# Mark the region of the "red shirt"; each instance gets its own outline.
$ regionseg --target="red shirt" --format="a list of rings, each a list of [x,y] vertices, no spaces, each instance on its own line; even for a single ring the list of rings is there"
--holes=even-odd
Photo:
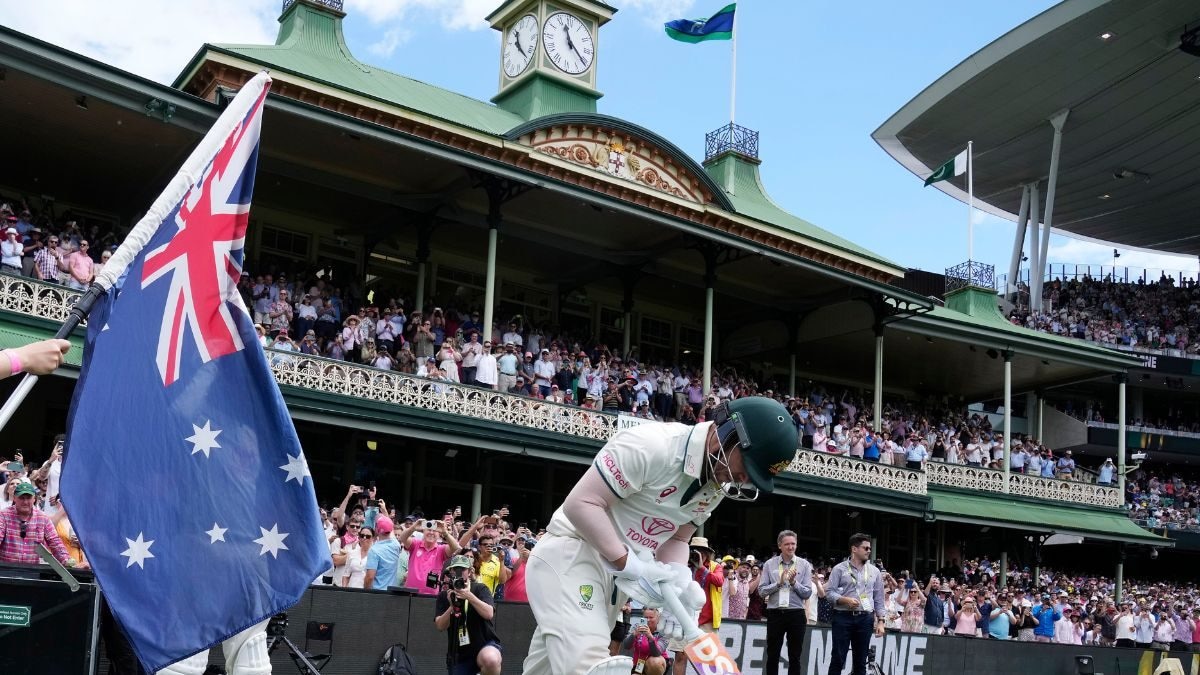
[[[25,536],[21,537],[21,523],[14,504],[0,512],[0,562],[10,562],[36,564],[41,561],[36,548],[39,543],[44,543],[57,560],[65,564],[69,557],[68,553],[49,518],[35,507],[30,518],[25,524]]]
[[[527,562],[513,570],[508,581],[504,584],[503,591],[503,600],[517,602],[528,603],[528,597],[526,587],[526,572]]]

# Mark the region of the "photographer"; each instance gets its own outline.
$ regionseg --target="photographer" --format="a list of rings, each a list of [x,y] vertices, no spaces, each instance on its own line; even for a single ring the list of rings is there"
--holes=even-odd
[[[658,620],[659,610],[645,607],[640,618],[635,618],[632,623],[632,629],[621,644],[621,652],[630,655],[634,662],[633,673],[644,675],[661,675],[666,672],[670,663],[667,658],[668,650],[668,639],[658,633]]]
[[[450,675],[500,675],[502,664],[502,646],[495,632],[493,620],[494,614],[492,595],[486,586],[474,580],[474,573],[470,559],[464,556],[455,556],[443,571],[436,603],[435,627],[448,633],[447,667]]]

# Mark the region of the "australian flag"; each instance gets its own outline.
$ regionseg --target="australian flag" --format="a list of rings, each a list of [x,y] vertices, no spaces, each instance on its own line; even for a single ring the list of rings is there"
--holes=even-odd
[[[61,494],[100,586],[144,667],[152,672],[202,650],[297,603],[308,585],[330,565],[309,469],[285,405],[236,288],[241,269],[268,79],[245,86],[224,113],[240,120],[226,139],[205,139],[218,149],[206,168],[133,259],[120,284],[104,296],[90,315],[83,370],[72,402]]]

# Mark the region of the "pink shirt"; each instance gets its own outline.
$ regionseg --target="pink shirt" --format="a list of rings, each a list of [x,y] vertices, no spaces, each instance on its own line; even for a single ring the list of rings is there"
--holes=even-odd
[[[87,255],[81,252],[77,251],[69,255],[67,262],[72,276],[78,281],[82,283],[86,283],[91,281],[93,275],[94,261]]]
[[[974,636],[976,629],[976,621],[974,613],[960,612],[958,615],[956,625],[954,631],[955,635],[961,635]]]
[[[521,565],[513,571],[509,579],[504,585],[504,600],[508,601],[528,603],[528,599],[526,587],[526,573],[527,563]]]
[[[424,542],[417,542],[413,541],[410,553],[408,573],[406,587],[411,588],[416,588],[419,594],[433,596],[437,594],[437,589],[428,587],[425,582],[427,576],[431,571],[435,571],[440,575],[443,566],[447,560],[448,545],[440,542],[431,549],[426,547]]]

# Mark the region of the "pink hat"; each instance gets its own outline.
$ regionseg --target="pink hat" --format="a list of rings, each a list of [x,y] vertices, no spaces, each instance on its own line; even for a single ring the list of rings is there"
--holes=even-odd
[[[375,523],[376,527],[375,528],[377,533],[381,535],[391,533],[394,531],[394,523],[388,516],[377,516]]]

